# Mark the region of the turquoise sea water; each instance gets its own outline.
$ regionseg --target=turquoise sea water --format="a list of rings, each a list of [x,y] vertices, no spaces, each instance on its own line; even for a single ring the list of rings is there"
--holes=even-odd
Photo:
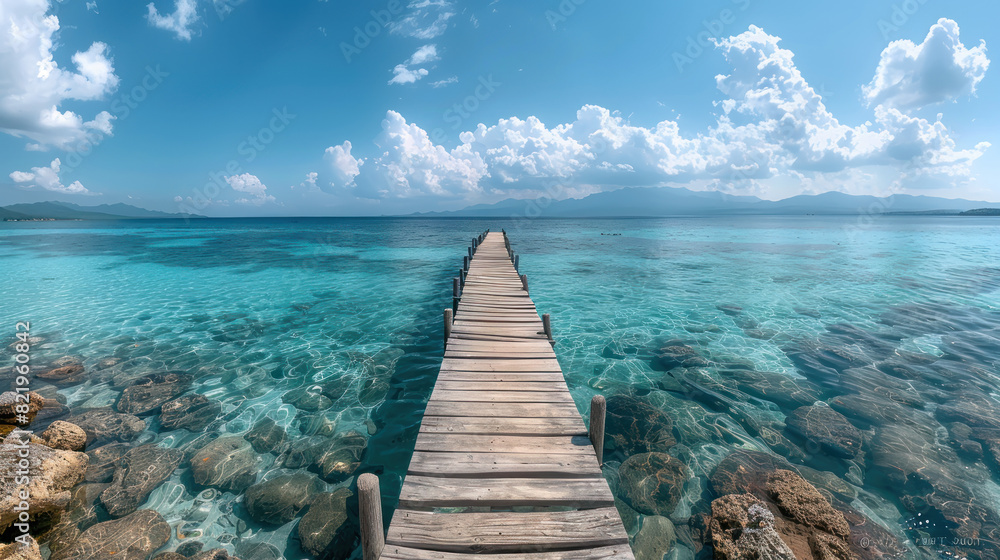
[[[192,391],[222,403],[222,413],[204,432],[242,435],[266,415],[286,430],[293,444],[356,433],[369,439],[358,471],[379,472],[387,507],[392,508],[441,357],[441,310],[451,304],[451,283],[471,238],[486,228],[507,230],[539,311],[551,313],[559,359],[581,413],[586,415],[592,395],[630,395],[657,406],[671,417],[679,445],[670,451],[691,468],[681,501],[669,518],[681,529],[710,503],[709,476],[721,459],[737,448],[787,455],[792,462],[831,473],[850,487],[851,505],[897,537],[909,557],[933,557],[953,551],[973,557],[994,558],[1000,511],[1000,477],[984,442],[979,456],[964,454],[951,417],[938,409],[977,397],[973,411],[1000,411],[1000,219],[950,217],[743,217],[725,218],[581,220],[403,219],[312,219],[10,223],[0,224],[0,327],[12,341],[16,321],[31,321],[31,334],[45,340],[31,349],[37,365],[76,355],[93,374],[87,381],[57,389],[73,412],[113,405],[121,390],[97,369],[100,359],[118,357],[113,373],[135,376],[176,370],[193,376]],[[823,390],[819,401],[859,393],[878,407],[882,394],[844,371],[911,366],[917,373],[891,377],[911,385],[918,401],[905,404],[930,432],[930,445],[973,507],[961,525],[949,509],[916,507],[912,496],[940,496],[934,481],[894,488],[871,451],[884,438],[878,421],[846,414],[866,434],[866,457],[834,460],[790,436],[793,451],[773,441],[788,411],[732,380],[732,371],[750,369],[811,381]],[[248,517],[241,492],[199,493],[185,461],[141,506],[158,510],[176,530],[164,551],[183,543],[178,534],[196,533],[207,549],[222,546],[237,553],[251,543],[267,542],[287,558],[305,558],[295,539],[295,520],[280,526],[262,525]],[[154,413],[135,442],[192,450],[205,443],[205,433],[161,429]],[[321,410],[301,410],[281,399],[291,389],[332,384],[339,388]],[[937,533],[913,530],[916,514],[932,512],[950,537],[970,537],[959,549],[919,540]],[[665,345],[692,348],[704,365],[667,371],[655,359]],[[292,471],[286,453],[260,453],[258,482]],[[619,457],[610,456],[605,472],[616,491]],[[675,557],[694,557],[696,547],[680,539]],[[970,427],[991,430],[997,426],[973,416]],[[353,481],[327,479],[328,491]],[[913,456],[929,457],[926,448],[914,445]],[[988,443],[994,431],[971,437]]]

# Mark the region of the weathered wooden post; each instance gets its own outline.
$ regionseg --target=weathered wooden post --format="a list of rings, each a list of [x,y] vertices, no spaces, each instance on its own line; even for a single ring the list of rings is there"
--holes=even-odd
[[[463,268],[459,268],[459,276],[461,283],[461,287],[464,291],[464,287],[466,280],[466,272]]]
[[[523,288],[526,293],[530,293],[528,287],[528,279],[526,274],[521,274],[520,277],[522,285]]]
[[[456,276],[453,280],[453,309],[457,310],[459,303],[461,292],[461,280]]]
[[[466,257],[463,257],[463,269],[467,271],[469,270],[470,260],[468,256],[464,256]]]
[[[385,538],[383,527],[380,488],[378,477],[371,473],[363,473],[358,478],[357,483],[359,498],[359,513],[361,532],[362,560],[378,560],[385,545]]]
[[[474,252],[472,247],[470,246],[468,249],[468,256],[470,260],[473,256]]]
[[[606,405],[605,397],[601,395],[597,395],[592,398],[591,404],[589,437],[594,447],[599,465],[603,466],[603,457]]]
[[[453,323],[453,308],[446,308],[443,315],[444,327],[444,345],[446,349],[446,347],[452,331]]]
[[[516,272],[519,270],[519,255],[515,254],[513,264]]]
[[[550,314],[546,313],[542,315],[544,333],[547,337],[550,342],[554,342],[551,325]]]

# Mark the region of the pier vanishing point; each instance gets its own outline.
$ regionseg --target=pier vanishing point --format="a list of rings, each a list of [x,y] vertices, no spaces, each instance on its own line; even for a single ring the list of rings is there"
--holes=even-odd
[[[552,349],[552,334],[547,314],[540,318],[529,295],[527,277],[517,273],[517,260],[504,233],[486,232],[473,240],[459,277],[454,280],[454,307],[444,311],[445,352],[437,381],[427,406],[399,498],[399,504],[384,534],[378,479],[374,474],[362,474],[358,480],[363,555],[365,560],[437,559],[442,560],[564,560],[633,559],[626,533],[601,470],[605,404],[602,396],[593,399],[589,432],[582,421]]]

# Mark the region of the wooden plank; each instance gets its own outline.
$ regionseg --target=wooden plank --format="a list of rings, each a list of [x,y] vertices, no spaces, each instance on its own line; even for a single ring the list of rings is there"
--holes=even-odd
[[[501,402],[448,402],[431,400],[425,409],[424,415],[441,416],[482,417],[511,417],[534,418],[565,417],[579,417],[580,414],[574,403],[523,403]]]
[[[507,553],[590,548],[628,544],[628,537],[624,530],[616,509],[612,507],[579,511],[514,513],[516,512],[442,514],[419,511],[396,510],[386,538],[386,544],[443,551],[479,553]]]
[[[496,478],[552,478],[556,479],[577,478],[598,478],[602,476],[596,458],[579,455],[561,454],[519,454],[431,452],[415,451],[412,456],[407,475],[435,477],[481,479],[485,477]]]
[[[414,450],[431,452],[478,453],[494,453],[565,454],[589,456],[593,454],[592,444],[587,436],[536,436],[464,434],[420,432],[417,438]]]
[[[518,359],[500,359],[492,360],[470,359],[451,359],[445,358],[442,362],[441,371],[481,371],[504,372],[562,372],[555,358],[542,358],[530,360]]]
[[[568,388],[563,380],[530,382],[520,381],[457,381],[443,380],[439,378],[435,386],[443,390],[456,391],[535,391],[558,392],[568,392]]]
[[[550,478],[481,478],[477,479],[430,477],[411,475],[406,476],[400,493],[399,504],[403,509],[422,509],[460,507],[514,507],[519,506],[550,507],[557,506],[587,509],[613,506],[614,499],[604,478],[585,479],[581,478],[554,479]]]
[[[381,560],[634,560],[628,545],[619,545],[591,549],[569,550],[532,553],[483,554],[477,553],[469,554],[445,552],[410,548],[396,545],[386,545],[381,555]]]
[[[437,401],[476,403],[560,403],[573,404],[574,402],[568,391],[455,391],[435,388],[432,393],[431,399]]]
[[[568,417],[556,418],[519,418],[485,417],[438,417],[425,415],[421,421],[420,432],[431,433],[499,435],[564,436],[584,436],[588,434],[581,419]]]
[[[446,381],[450,382],[457,381],[490,382],[528,383],[541,382],[562,382],[563,378],[561,373],[553,372],[539,372],[535,373],[527,372],[502,372],[498,373],[490,372],[469,372],[447,371],[445,372],[440,372],[437,378],[438,382]]]

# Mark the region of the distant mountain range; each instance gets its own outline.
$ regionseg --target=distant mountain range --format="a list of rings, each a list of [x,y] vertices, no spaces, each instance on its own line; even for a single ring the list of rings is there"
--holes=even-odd
[[[122,203],[91,206],[84,206],[63,202],[50,201],[46,202],[16,204],[0,208],[0,219],[7,221],[18,220],[106,220],[200,218],[204,216],[153,211]]]
[[[482,204],[455,211],[420,213],[414,215],[427,216],[489,217],[532,216],[557,217],[645,217],[713,215],[810,215],[905,214],[934,214],[951,215],[977,209],[1000,207],[1000,203],[899,194],[884,198],[872,196],[858,196],[837,192],[831,192],[815,195],[801,195],[777,201],[768,201],[752,196],[734,196],[716,191],[694,191],[684,188],[654,187],[632,187],[611,191],[596,193],[583,198],[532,204],[530,200],[507,199],[493,204]]]

